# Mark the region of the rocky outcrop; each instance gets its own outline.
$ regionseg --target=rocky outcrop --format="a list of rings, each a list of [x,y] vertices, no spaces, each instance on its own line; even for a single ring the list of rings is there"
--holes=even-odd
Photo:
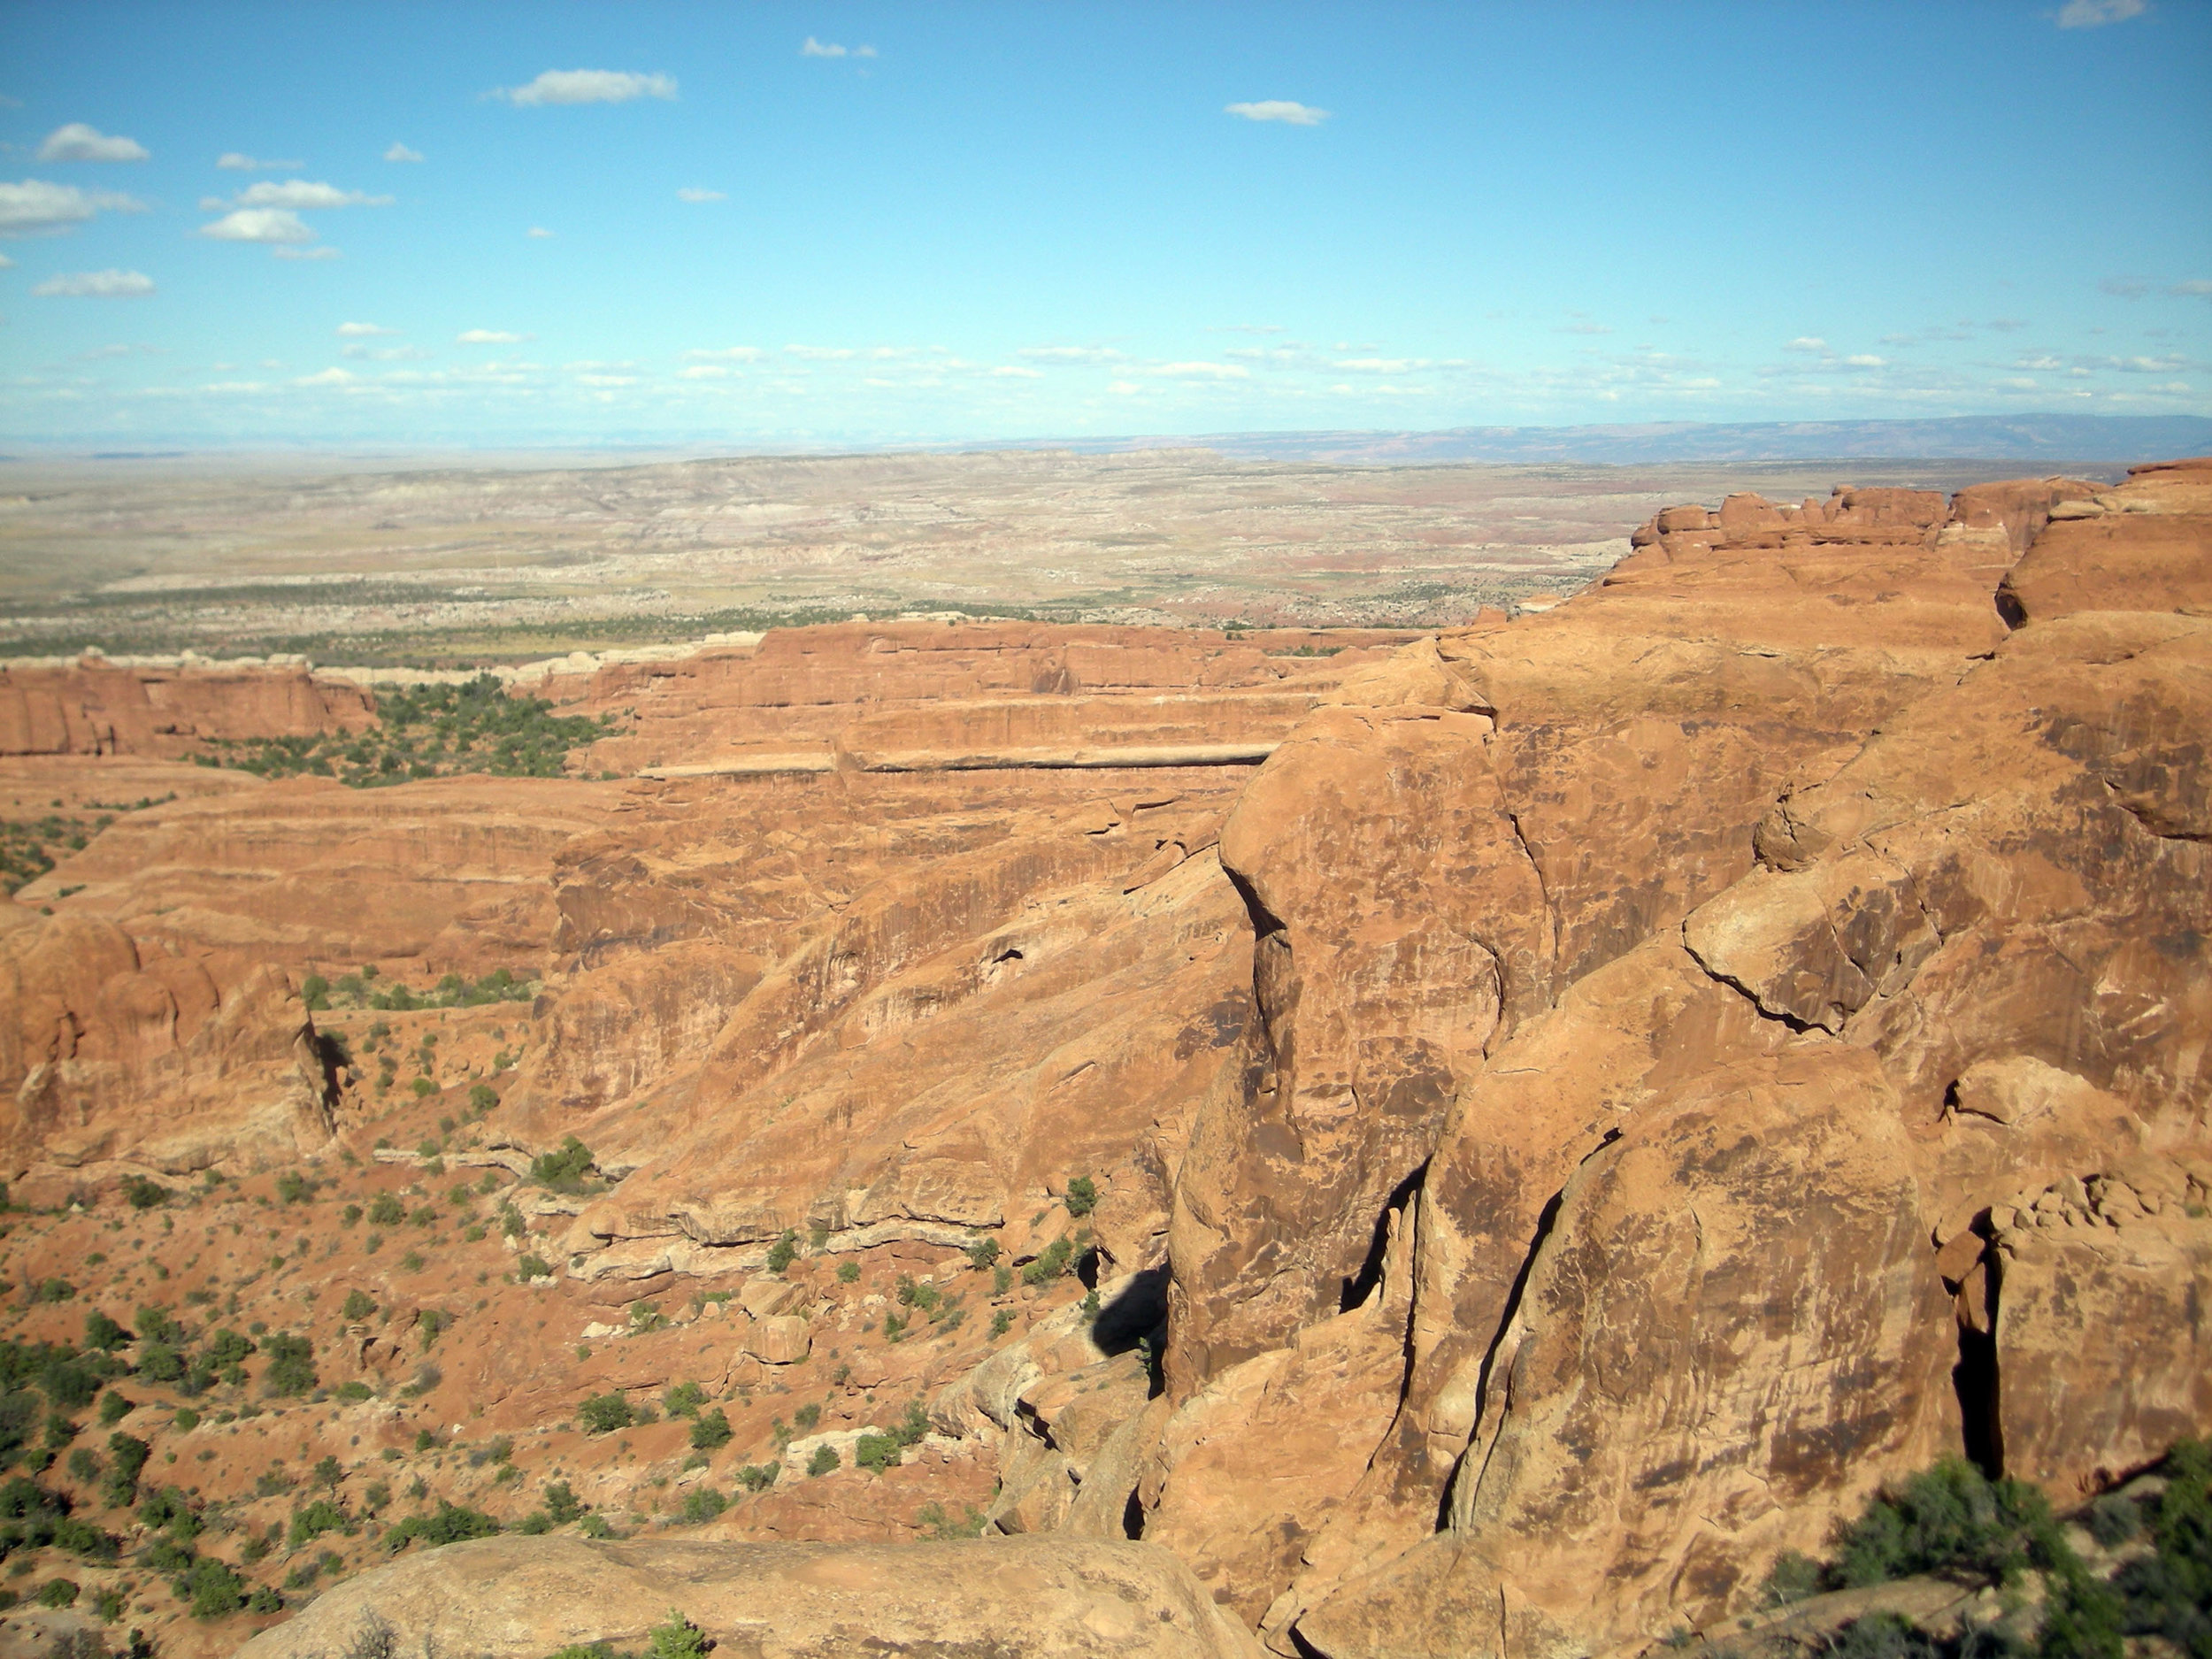
[[[186,660],[163,667],[112,664],[93,655],[72,665],[0,666],[0,755],[129,756],[180,759],[218,740],[301,736],[364,729],[373,723],[373,700],[358,687],[316,677],[301,659],[275,664]]]
[[[2212,537],[2201,465],[2147,470],[2106,496],[2062,480],[1935,496],[1866,490],[1784,510],[1750,497],[1660,515],[1601,587],[1539,618],[1441,639],[1314,715],[1254,780],[1222,834],[1257,933],[1251,1085],[1202,1113],[1176,1195],[1170,1381],[1182,1406],[1147,1500],[1166,1527],[1234,1486],[1217,1440],[1255,1432],[1249,1407],[1313,1342],[1380,1296],[1389,1239],[1411,1233],[1412,1294],[1365,1365],[1366,1395],[1394,1409],[1312,1423],[1308,1457],[1341,1459],[1340,1423],[1363,1423],[1357,1478],[1206,1524],[1211,1539],[1279,1517],[1301,1546],[1211,1572],[1280,1652],[1360,1655],[1600,1652],[1740,1609],[1777,1551],[1818,1548],[1828,1521],[1887,1476],[1959,1450],[2072,1497],[2212,1421],[2200,1342],[2183,1306],[2212,1287],[2205,1052],[2204,726],[2212,664],[2196,565]]]
[[[772,1659],[824,1659],[850,1654],[1140,1659],[1244,1659],[1250,1639],[1215,1609],[1170,1552],[1141,1543],[1067,1540],[884,1546],[591,1541],[550,1539],[489,1539],[416,1554],[326,1594],[303,1615],[246,1643],[241,1659],[303,1659],[346,1651],[364,1629],[391,1631],[403,1652],[429,1637],[439,1649],[496,1659],[536,1659],[570,1645],[604,1640],[618,1647],[640,1647],[649,1629],[682,1614],[716,1642],[716,1651]]]

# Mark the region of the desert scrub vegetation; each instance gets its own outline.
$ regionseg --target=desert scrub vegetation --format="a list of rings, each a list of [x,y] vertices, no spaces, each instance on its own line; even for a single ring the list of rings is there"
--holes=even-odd
[[[501,966],[472,981],[449,971],[427,989],[418,991],[403,981],[384,976],[373,964],[331,978],[312,972],[301,980],[300,993],[303,1003],[312,1013],[341,1009],[402,1012],[530,1002],[539,994],[541,982]],[[397,1056],[383,1047],[392,1036],[388,1024],[377,1020],[362,1036],[362,1055],[380,1055],[380,1068],[396,1071]],[[495,1092],[480,1084],[471,1089],[470,1108],[480,1115],[498,1103]],[[426,1039],[423,1051],[414,1058],[426,1070],[434,1063],[434,1033]]]
[[[568,753],[619,728],[616,717],[557,716],[549,700],[510,694],[496,676],[484,672],[462,684],[380,690],[375,696],[377,725],[363,733],[214,741],[194,758],[202,764],[244,771],[267,779],[304,775],[329,777],[353,787],[371,787],[434,777],[480,772],[500,776],[554,777],[562,776]]]
[[[1783,1607],[1825,1591],[1862,1589],[1917,1574],[2005,1588],[2009,1606],[2030,1605],[2021,1583],[2032,1572],[2043,1581],[2040,1624],[2030,1631],[2008,1619],[1943,1637],[1923,1631],[1893,1613],[1871,1613],[1846,1626],[1828,1645],[1846,1659],[2121,1659],[2138,1652],[2162,1652],[2212,1659],[2212,1445],[2188,1440],[2173,1446],[2141,1493],[2108,1493],[2077,1518],[2099,1545],[2119,1557],[2105,1577],[2091,1571],[2039,1489],[2017,1480],[1989,1479],[1968,1463],[1949,1459],[1877,1494],[1856,1520],[1838,1526],[1828,1559],[1820,1562],[1793,1552],[1778,1558],[1765,1584],[1769,1605]],[[1739,1644],[1724,1644],[1718,1653],[1735,1654]]]

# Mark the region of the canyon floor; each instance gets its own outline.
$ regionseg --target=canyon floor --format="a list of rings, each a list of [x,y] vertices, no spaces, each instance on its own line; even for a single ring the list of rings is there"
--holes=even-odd
[[[1948,1457],[2078,1510],[2212,1430],[2211,928],[2212,461],[2073,478],[1645,499],[1626,534],[1594,534],[1655,479],[1548,502],[1517,541],[1459,469],[1246,469],[1158,457],[967,458],[973,533],[952,531],[946,461],[690,464],[606,478],[339,480],[342,508],[223,480],[203,499],[37,497],[12,508],[18,641],[36,634],[25,549],[73,524],[83,558],[45,590],[65,617],[88,570],[146,647],[251,640],[261,660],[25,656],[0,666],[0,803],[12,899],[0,904],[1,1247],[3,1651],[139,1630],[165,1655],[339,1653],[379,1619],[411,1646],[538,1659],[573,1641],[634,1646],[676,1605],[728,1651],[1624,1655],[1720,1636],[1881,1490]],[[275,641],[403,634],[414,611],[286,611],[299,580],[456,581],[511,541],[601,618],[653,591],[717,637],[687,644],[546,618],[503,588],[481,613],[424,612],[445,662],[485,641],[595,649],[488,680],[266,657]],[[1100,619],[990,618],[1025,537],[1158,488],[1164,542],[1279,493],[1270,549],[1204,572],[1088,534],[1049,598]],[[939,493],[926,533],[757,514],[842,466]],[[1427,572],[1449,589],[1448,626],[1389,595]],[[769,601],[876,618],[762,629]],[[303,555],[289,512],[360,519]],[[186,569],[211,571],[208,609],[172,609]],[[854,580],[863,542],[906,570]]]

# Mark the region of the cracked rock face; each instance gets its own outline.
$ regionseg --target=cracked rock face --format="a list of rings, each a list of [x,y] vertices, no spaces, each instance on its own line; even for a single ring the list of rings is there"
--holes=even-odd
[[[1170,1383],[1181,1408],[1148,1491],[1164,1523],[1225,1487],[1208,1431],[1233,1432],[1338,1310],[1386,1294],[1386,1234],[1411,1236],[1402,1335],[1363,1361],[1387,1422],[1336,1411],[1311,1455],[1360,1471],[1324,1499],[1282,1502],[1288,1547],[1234,1567],[1197,1560],[1279,1652],[1352,1655],[1597,1652],[1744,1609],[1779,1550],[1810,1550],[1884,1479],[1962,1452],[2074,1501],[2212,1423],[2212,1340],[2192,1313],[2212,1291],[2211,981],[2202,734],[2212,719],[2212,462],[2142,470],[2116,491],[2053,480],[1932,495],[1863,490],[1785,510],[1750,497],[1661,514],[1602,585],[1542,617],[1460,634],[1351,682],[1275,754],[1224,827],[1221,853],[1256,918],[1257,1022],[1246,1089],[1202,1113],[1177,1193]]]

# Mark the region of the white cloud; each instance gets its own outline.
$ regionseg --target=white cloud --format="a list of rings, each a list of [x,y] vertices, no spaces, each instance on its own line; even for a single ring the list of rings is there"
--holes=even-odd
[[[1330,111],[1287,100],[1264,100],[1255,102],[1233,103],[1225,106],[1225,112],[1256,122],[1277,122],[1306,127],[1317,126],[1330,117]]]
[[[1184,361],[1156,365],[1149,369],[1148,373],[1165,377],[1203,379],[1249,379],[1249,370],[1240,365],[1222,364],[1202,361]]]
[[[504,344],[519,343],[531,336],[508,331],[472,328],[457,335],[457,343],[470,344]]]
[[[579,384],[597,388],[616,388],[631,386],[638,383],[637,377],[592,373],[578,374],[576,378]]]
[[[297,243],[313,241],[315,234],[292,211],[272,208],[241,208],[200,228],[199,234],[214,239],[271,244]]]
[[[144,204],[127,196],[102,191],[86,191],[75,186],[59,185],[34,179],[13,183],[0,183],[0,234],[42,234],[64,231],[91,219],[97,211],[143,211]]]
[[[993,377],[1034,379],[1043,379],[1043,372],[1036,368],[1021,365],[997,365],[988,371]]]
[[[2212,280],[2195,279],[2177,282],[2168,290],[2170,295],[2177,297],[2200,297],[2212,298]]]
[[[1096,347],[1051,346],[1018,349],[1017,356],[1042,360],[1094,362],[1113,361],[1121,359],[1124,354],[1110,348]]]
[[[396,335],[400,331],[372,323],[347,321],[337,326],[335,332],[339,336],[346,338],[360,338]]]
[[[857,355],[854,349],[840,348],[823,348],[795,344],[787,344],[783,349],[786,355],[805,360],[829,361],[849,359]]]
[[[698,364],[680,369],[677,373],[679,378],[688,380],[717,380],[729,377],[734,371],[717,364]]]
[[[1427,359],[1397,359],[1373,357],[1363,357],[1337,362],[1335,366],[1345,371],[1393,374],[1404,373],[1430,366]]]
[[[424,155],[403,142],[396,142],[383,152],[382,158],[388,163],[419,163],[425,160]]]
[[[111,268],[96,272],[61,273],[36,286],[33,290],[34,295],[53,296],[125,297],[142,296],[156,292],[153,280],[141,273]]]
[[[1585,320],[1563,326],[1560,332],[1580,335],[1601,335],[1609,334],[1615,331],[1609,326]]]
[[[1868,354],[1856,354],[1847,357],[1845,360],[1847,366],[1864,369],[1887,367],[1887,360],[1878,356]]]
[[[10,269],[13,268],[15,262],[4,255],[0,255],[0,270]]]
[[[2113,276],[2103,279],[2099,284],[2101,291],[2109,295],[2131,300],[2144,297],[2150,290],[2150,282],[2141,278]]]
[[[331,209],[356,205],[380,206],[391,204],[395,198],[387,195],[373,196],[359,191],[342,189],[327,183],[304,180],[258,181],[227,202],[213,197],[201,198],[202,211],[219,211],[227,208],[272,207],[290,210]]]
[[[272,249],[273,255],[280,258],[296,260],[329,260],[342,257],[340,250],[334,247],[323,245],[306,248],[292,246],[276,246]]]
[[[532,227],[526,233],[526,236],[533,239],[552,239],[556,233],[541,227]]]
[[[334,366],[313,374],[297,378],[294,383],[303,387],[341,387],[353,384],[358,378],[349,371]]]
[[[677,81],[666,74],[579,69],[545,72],[523,87],[499,89],[493,95],[518,106],[564,105],[629,102],[644,96],[672,101],[677,98]]]
[[[1824,352],[1827,349],[1827,342],[1823,337],[1810,336],[1800,336],[1786,342],[1783,349],[1793,351],[1816,353]]]
[[[833,42],[824,42],[809,35],[799,50],[802,57],[826,58],[841,58],[849,56],[860,58],[875,58],[878,55],[877,50],[872,45],[863,44],[849,50],[843,45]]]
[[[686,187],[678,188],[676,194],[679,199],[689,204],[702,204],[726,201],[727,197],[725,192],[710,188]]]
[[[2094,27],[2124,21],[2141,14],[2147,8],[2146,0],[2069,0],[2057,14],[2057,27],[2066,29]]]
[[[271,159],[257,158],[240,152],[231,151],[220,155],[214,165],[219,169],[242,171],[273,170],[294,170],[303,166],[303,162],[299,160]]]
[[[1139,393],[1143,389],[1139,384],[1125,380],[1118,380],[1110,382],[1106,389],[1110,394],[1117,396],[1132,396]]]
[[[40,161],[72,160],[116,163],[148,160],[150,152],[128,137],[104,134],[85,123],[71,123],[59,127],[44,138],[36,155]]]
[[[761,349],[750,346],[734,346],[722,349],[690,349],[681,354],[685,361],[756,362],[765,355]]]
[[[386,362],[429,360],[433,354],[415,347],[373,348],[354,344],[342,348],[342,355],[349,359],[361,359]]]

